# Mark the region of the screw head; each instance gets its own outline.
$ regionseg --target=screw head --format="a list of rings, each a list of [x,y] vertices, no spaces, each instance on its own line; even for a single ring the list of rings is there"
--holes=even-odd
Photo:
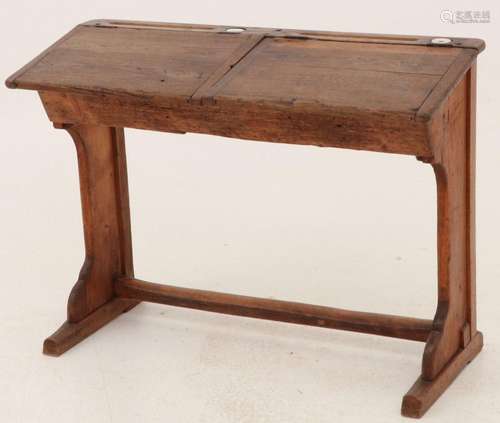
[[[432,45],[433,44],[437,44],[440,45],[449,44],[453,41],[452,40],[448,38],[435,38],[431,40]]]

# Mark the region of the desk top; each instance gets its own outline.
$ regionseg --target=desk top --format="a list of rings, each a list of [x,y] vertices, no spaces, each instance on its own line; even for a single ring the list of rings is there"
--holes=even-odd
[[[395,129],[398,123],[429,121],[484,47],[483,40],[451,38],[448,44],[435,44],[432,37],[342,33],[262,28],[251,28],[104,20],[96,20],[79,25],[6,81],[8,87],[47,91],[55,91],[84,96],[102,96],[139,100],[167,108],[183,103],[188,107],[209,109],[222,104],[229,113],[230,105],[256,107],[263,112],[272,114],[274,110],[300,111],[302,118],[306,113],[348,117],[361,123],[369,115],[391,122]],[[177,131],[209,132],[204,129],[178,126]]]

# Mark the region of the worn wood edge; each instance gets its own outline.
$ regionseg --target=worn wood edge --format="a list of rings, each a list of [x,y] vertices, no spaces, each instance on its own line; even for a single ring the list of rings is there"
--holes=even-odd
[[[50,120],[55,123],[78,124],[91,124],[118,127],[126,127],[175,133],[200,133],[263,142],[271,142],[376,151],[397,154],[406,154],[427,157],[433,154],[427,139],[427,129],[424,123],[415,121],[412,113],[369,111],[356,108],[330,108],[321,104],[297,101],[289,102],[244,101],[217,97],[217,103],[202,106],[195,102],[189,103],[184,99],[144,99],[132,96],[123,96],[115,94],[71,93],[55,90],[40,90],[40,96]],[[292,119],[303,119],[306,114],[309,119],[318,123],[312,126],[305,123],[303,128],[294,130],[292,135],[288,126]],[[269,119],[275,123],[272,132],[256,133],[254,128],[260,121]],[[351,142],[353,130],[363,139],[364,143]],[[110,115],[106,111],[117,107],[121,108],[121,113]],[[140,121],[129,117],[130,113],[145,117]],[[402,133],[407,138],[407,143],[401,143]],[[211,119],[205,119],[208,113]]]
[[[25,73],[34,66],[56,47],[72,36],[75,32],[79,29],[80,25],[78,25],[60,38],[34,58],[6,79],[5,82],[6,87],[12,89],[17,88],[30,89],[18,85],[17,80]]]
[[[120,254],[121,270],[121,274],[126,275],[130,277],[134,277],[133,250],[130,209],[130,202],[128,186],[128,175],[126,157],[126,150],[124,128],[118,127],[113,127],[111,136],[114,138],[113,147],[113,152],[116,158],[114,162],[115,168],[116,201],[117,205],[116,208],[119,213],[118,224],[121,249]]]
[[[401,410],[402,415],[408,417],[421,418],[432,405],[436,401],[459,374],[465,366],[473,360],[478,355],[482,348],[483,344],[483,337],[481,332],[477,332],[468,345],[454,356],[447,365],[437,376],[433,381],[427,381],[419,377],[415,383],[403,398]]]
[[[158,284],[130,278],[120,278],[115,281],[115,292],[118,297],[214,312],[225,314],[298,324],[365,333],[411,340],[425,342],[432,328],[432,320],[347,310],[301,303],[223,293]]]
[[[169,25],[177,30],[206,30],[211,32],[224,33],[226,29],[234,27],[245,28],[245,32],[238,34],[226,34],[230,36],[240,36],[260,34],[267,37],[282,37],[300,39],[315,39],[325,41],[338,41],[362,43],[399,44],[405,45],[428,46],[435,48],[457,48],[472,49],[479,53],[486,47],[483,40],[477,39],[453,38],[453,43],[444,47],[438,47],[430,43],[433,37],[427,36],[396,35],[361,33],[352,33],[325,31],[315,31],[295,29],[266,28],[239,26],[206,25],[192,24],[170,23],[139,21],[126,21],[107,19],[96,19],[79,24],[25,65],[6,79],[5,84],[8,88],[17,88],[38,90],[42,88],[26,84],[20,85],[16,82],[23,74],[46,56],[51,50],[71,36],[78,29],[82,27],[109,28],[124,28],[127,22],[133,26],[143,25],[143,29],[155,29],[155,25],[167,30]]]
[[[368,34],[368,36],[363,36],[354,34],[350,37],[347,32],[345,35],[338,36],[336,35],[328,36],[310,35],[306,32],[294,33],[295,32],[285,30],[283,32],[271,34],[273,38],[282,38],[310,40],[339,42],[365,44],[396,45],[412,47],[420,46],[421,47],[444,48],[451,48],[470,49],[475,50],[477,54],[484,50],[485,46],[484,40],[478,39],[474,39],[452,38],[450,44],[444,45],[439,45],[432,43],[433,38],[443,38],[432,36],[434,37],[425,36],[404,42],[403,39],[398,40],[396,35],[393,36],[387,35],[376,37],[377,34]]]
[[[99,308],[79,322],[73,323],[67,321],[55,332],[44,341],[43,346],[43,353],[52,356],[59,356],[104,326],[109,322],[137,305],[140,301],[115,298],[110,301]]]
[[[439,114],[439,109],[445,105],[448,98],[467,72],[476,59],[477,54],[472,50],[462,50],[457,56],[448,69],[434,87],[424,100],[415,115],[415,119],[419,121],[430,122],[435,116]]]
[[[356,33],[320,30],[295,29],[287,28],[277,28],[255,27],[243,25],[218,25],[164,22],[111,19],[95,19],[80,24],[86,26],[108,28],[124,28],[158,30],[186,30],[224,33],[227,28],[244,28],[246,32],[237,34],[231,34],[231,36],[240,36],[246,33],[257,33],[266,34],[266,36],[310,39],[329,41],[359,42],[385,44],[417,45],[420,46],[469,48],[475,49],[479,52],[485,48],[484,40],[473,38],[449,37],[453,42],[447,46],[435,45],[430,43],[433,38],[441,38],[444,36],[414,35],[386,34],[370,33]]]
[[[466,111],[467,115],[466,136],[466,155],[467,161],[466,166],[471,176],[467,180],[466,194],[469,199],[467,204],[466,219],[469,230],[467,233],[468,238],[467,243],[467,273],[469,277],[468,291],[467,294],[468,300],[466,309],[469,322],[469,333],[470,337],[474,336],[477,331],[476,290],[476,207],[476,126],[477,84],[477,64],[474,60],[467,74]]]
[[[257,104],[263,107],[271,107],[286,111],[302,109],[327,116],[331,116],[333,111],[336,114],[360,114],[370,116],[389,116],[396,119],[402,119],[420,125],[424,120],[415,118],[415,114],[409,111],[402,111],[387,109],[375,109],[346,106],[332,106],[316,101],[308,101],[297,99],[292,102],[280,100],[256,99],[238,99],[223,95],[217,95],[217,104],[226,106],[234,104],[243,107]],[[121,102],[130,101],[148,102],[152,106],[168,109],[176,108],[182,106],[188,106],[199,105],[190,101],[190,96],[182,95],[172,95],[168,97],[142,94],[138,95],[128,91],[112,90],[101,88],[97,90],[86,87],[77,87],[46,84],[23,83],[19,88],[39,91],[41,96],[46,92],[54,92],[68,95],[81,96],[96,101],[108,98],[115,98]],[[208,111],[218,109],[214,103],[208,103],[209,108],[202,108]],[[245,55],[237,64],[241,64],[249,55]],[[214,84],[219,88],[220,79]]]

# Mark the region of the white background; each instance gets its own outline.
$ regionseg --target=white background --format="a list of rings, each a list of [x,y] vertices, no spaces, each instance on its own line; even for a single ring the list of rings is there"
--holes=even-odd
[[[0,422],[190,422],[385,422],[404,421],[399,412],[401,398],[419,374],[423,343],[240,318],[144,303],[57,359],[41,355],[42,340],[64,321],[66,300],[84,258],[75,149],[67,132],[52,129],[36,93],[0,88],[0,264],[2,279],[0,317]],[[405,156],[238,141],[199,135],[177,135],[126,130],[127,141],[136,275],[145,280],[371,311],[432,318],[436,307],[435,184],[431,167]],[[497,422],[500,418],[500,354],[499,311],[500,281],[499,214],[500,149],[498,120],[500,59],[499,48],[500,7],[497,2],[440,2],[226,1],[29,1],[16,0],[0,8],[1,75],[4,79],[77,24],[95,17],[362,32],[476,37],[485,39],[488,47],[478,60],[477,185],[478,326],[485,334],[485,349],[425,416],[427,422]],[[490,10],[491,24],[447,24],[439,21],[441,10]]]

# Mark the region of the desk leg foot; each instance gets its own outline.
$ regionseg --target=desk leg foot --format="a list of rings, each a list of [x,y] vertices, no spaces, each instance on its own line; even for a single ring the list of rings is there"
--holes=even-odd
[[[43,353],[52,356],[59,356],[92,334],[112,320],[121,314],[129,310],[139,303],[139,301],[116,298],[114,298],[102,306],[80,321],[76,323],[66,321],[59,329],[45,340],[43,344]]]
[[[483,337],[481,332],[477,332],[468,345],[457,353],[437,376],[436,378],[430,381],[424,380],[421,375],[403,398],[401,412],[403,416],[417,418],[422,417],[425,413],[455,379],[464,367],[474,359],[481,350],[483,345]]]

